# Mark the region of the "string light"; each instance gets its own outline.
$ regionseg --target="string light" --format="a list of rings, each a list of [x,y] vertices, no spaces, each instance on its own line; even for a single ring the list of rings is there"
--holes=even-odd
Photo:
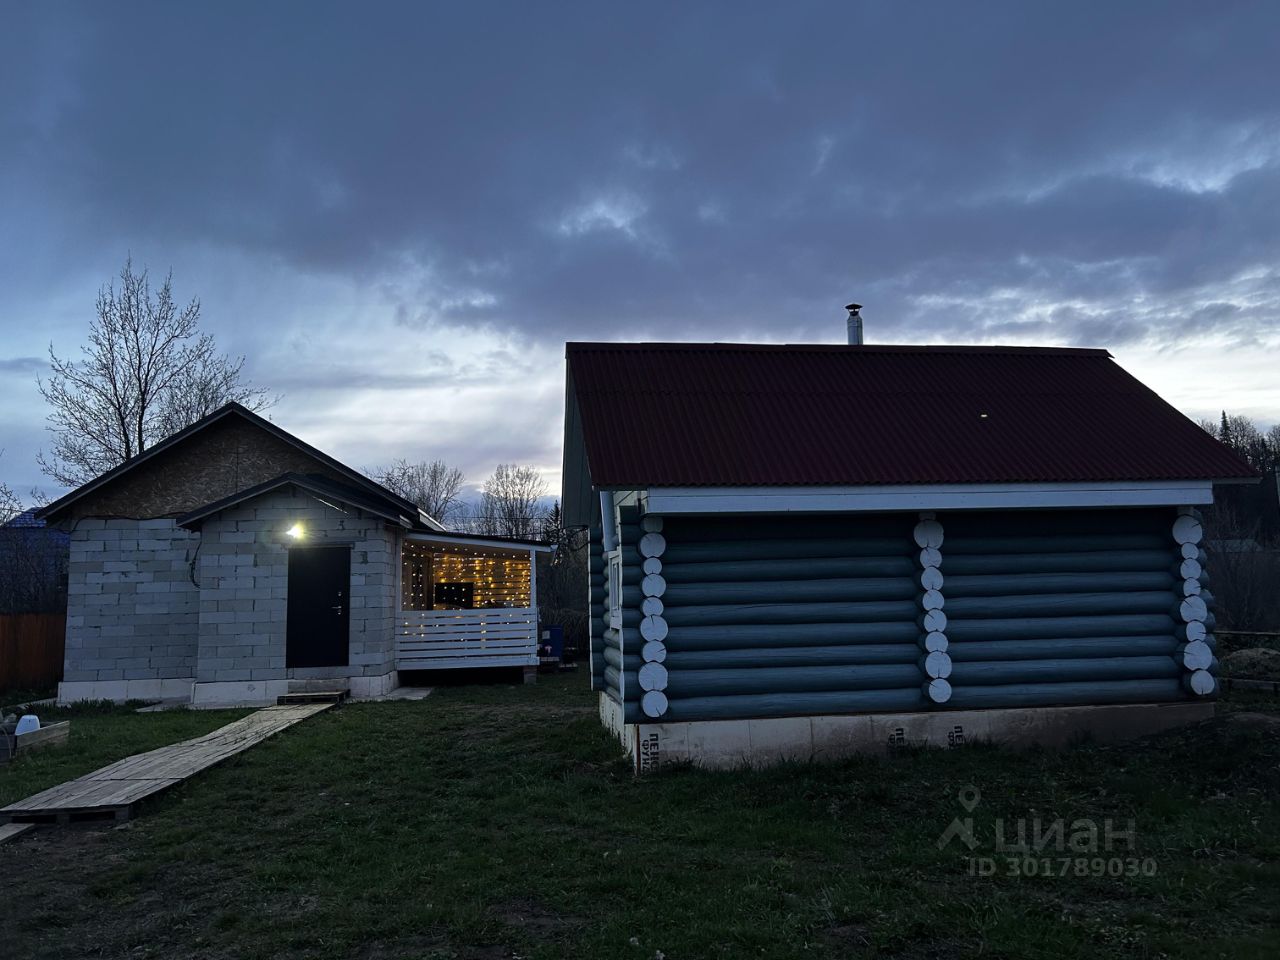
[[[414,542],[404,544],[402,582],[405,593],[403,608],[409,610],[455,609],[465,606],[466,586],[470,587],[471,607],[483,609],[504,608],[528,608],[531,604],[531,565],[528,555],[488,551],[463,547],[432,546]]]

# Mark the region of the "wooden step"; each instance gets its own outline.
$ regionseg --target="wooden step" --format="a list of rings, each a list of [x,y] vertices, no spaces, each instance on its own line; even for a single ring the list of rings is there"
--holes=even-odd
[[[277,697],[277,705],[286,705],[324,703],[338,704],[344,702],[350,694],[349,688],[291,692]]]

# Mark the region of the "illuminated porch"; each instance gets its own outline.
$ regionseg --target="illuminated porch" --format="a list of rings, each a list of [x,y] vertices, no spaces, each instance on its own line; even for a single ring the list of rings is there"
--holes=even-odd
[[[425,670],[491,667],[529,667],[538,665],[538,625],[536,595],[536,554],[549,548],[524,542],[459,535],[409,534],[402,543],[400,605],[396,634],[396,666],[398,670]]]

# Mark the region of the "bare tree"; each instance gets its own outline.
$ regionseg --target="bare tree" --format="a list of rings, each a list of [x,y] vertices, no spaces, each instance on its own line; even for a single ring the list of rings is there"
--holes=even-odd
[[[1197,422],[1200,427],[1237,453],[1258,470],[1265,473],[1280,466],[1280,424],[1274,425],[1265,432],[1259,428],[1253,419],[1245,415],[1229,414],[1224,410],[1217,421],[1203,419]]]
[[[79,361],[57,356],[50,344],[51,373],[47,380],[36,379],[41,393],[52,409],[48,418],[52,441],[52,455],[38,457],[42,470],[60,484],[75,487],[137,455],[160,440],[232,400],[256,410],[272,405],[274,399],[241,379],[244,357],[233,358],[218,352],[212,335],[199,332],[200,303],[194,299],[180,308],[173,296],[170,274],[153,294],[145,268],[136,274],[129,259],[120,274],[120,290],[113,284],[100,290],[88,338]]]
[[[7,484],[0,482],[0,527],[7,523],[23,511],[23,505],[21,500]]]
[[[512,464],[499,464],[490,478],[485,482],[475,526],[478,533],[529,539],[537,538],[543,531],[543,519],[548,511],[538,502],[547,494],[547,483],[535,467]]]
[[[1280,596],[1274,587],[1280,578],[1280,549],[1261,543],[1261,520],[1231,501],[1221,500],[1204,509],[1205,547],[1213,591],[1217,604],[1216,614],[1223,627],[1239,630],[1267,631],[1280,627]]]
[[[457,514],[462,505],[461,492],[465,477],[460,469],[448,465],[442,460],[411,462],[402,458],[376,470],[373,475],[376,480],[412,502],[434,519],[447,526],[447,521]]]
[[[566,527],[558,500],[547,513],[543,521],[542,538],[555,546],[551,555],[542,554],[538,558],[538,596],[539,616],[544,624],[558,624],[563,628],[566,650],[579,656],[587,649],[589,633],[589,612],[587,608],[588,582],[587,576],[588,540],[585,529]]]

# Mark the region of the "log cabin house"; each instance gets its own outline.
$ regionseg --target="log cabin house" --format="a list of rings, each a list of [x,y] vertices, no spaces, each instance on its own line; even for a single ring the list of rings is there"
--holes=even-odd
[[[603,723],[619,737],[640,770],[679,760],[711,765],[831,756],[902,743],[953,744],[970,740],[1059,743],[1080,735],[1131,736],[1211,715],[1217,687],[1213,614],[1197,509],[1212,502],[1212,484],[1254,480],[1250,467],[1123,370],[1105,350],[1002,347],[862,346],[601,343],[568,343],[563,498],[566,522],[590,529],[591,678]]]
[[[382,696],[398,686],[403,671],[491,667],[521,668],[529,679],[537,667],[536,554],[550,549],[540,542],[450,533],[414,504],[234,402],[45,507],[38,515],[71,534],[65,660],[58,700],[182,700],[198,706],[267,704],[291,693],[336,690],[363,697]]]

